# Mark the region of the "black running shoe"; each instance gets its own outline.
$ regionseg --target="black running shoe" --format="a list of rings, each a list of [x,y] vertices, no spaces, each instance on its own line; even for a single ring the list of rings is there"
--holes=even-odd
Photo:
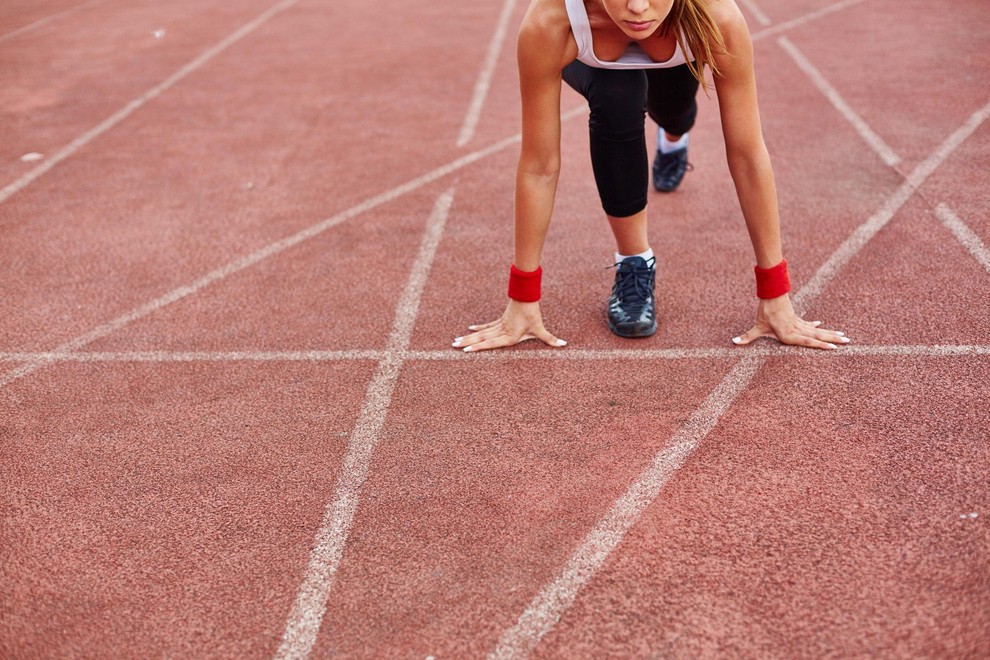
[[[616,273],[611,296],[608,301],[607,322],[611,332],[622,337],[646,337],[654,334],[658,330],[654,303],[655,271],[655,257],[647,261],[640,257],[630,257],[614,265]]]
[[[662,153],[658,148],[652,170],[654,188],[660,192],[672,192],[679,186],[686,172],[692,168],[687,159],[687,146],[670,153]]]

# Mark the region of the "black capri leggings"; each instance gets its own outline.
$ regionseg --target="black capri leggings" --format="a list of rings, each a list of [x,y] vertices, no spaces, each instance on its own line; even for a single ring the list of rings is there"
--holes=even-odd
[[[577,60],[563,69],[563,80],[588,100],[590,109],[589,128],[592,166],[603,209],[609,216],[628,217],[646,208],[649,177],[644,122],[645,112],[664,130],[675,135],[681,135],[689,131],[696,119],[697,107],[695,96],[699,85],[686,64],[670,68],[634,70],[593,68]]]

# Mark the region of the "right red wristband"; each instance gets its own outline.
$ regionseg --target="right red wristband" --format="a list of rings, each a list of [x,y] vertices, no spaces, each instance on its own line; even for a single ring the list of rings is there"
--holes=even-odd
[[[510,273],[508,289],[508,294],[509,298],[521,302],[535,302],[540,300],[541,292],[542,267],[538,267],[535,271],[524,271],[520,270],[513,264],[510,269]]]
[[[786,258],[775,266],[767,269],[762,268],[757,265],[755,269],[757,288],[757,296],[762,299],[776,298],[790,291],[791,287]]]

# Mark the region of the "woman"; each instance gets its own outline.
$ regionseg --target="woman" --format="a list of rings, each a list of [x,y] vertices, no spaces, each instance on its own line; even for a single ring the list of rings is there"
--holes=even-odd
[[[741,346],[767,335],[783,343],[826,349],[849,342],[842,332],[827,330],[797,317],[789,299],[790,282],[782,252],[774,178],[760,126],[751,39],[744,18],[733,0],[532,0],[518,34],[518,58],[522,104],[522,144],[516,179],[515,206],[515,257],[510,269],[508,306],[498,321],[468,328],[474,332],[453,342],[454,347],[475,351],[507,346],[536,337],[552,347],[566,345],[544,327],[540,310],[541,255],[554,201],[560,165],[560,101],[562,80],[588,99],[592,165],[601,200],[616,241],[616,277],[606,314],[610,330],[623,337],[647,337],[657,330],[654,304],[655,260],[647,238],[648,165],[645,144],[644,107],[661,128],[653,185],[665,191],[677,186],[686,164],[686,138],[696,116],[695,93],[709,67],[718,99],[728,163],[755,254],[758,302],[755,326],[732,341]]]

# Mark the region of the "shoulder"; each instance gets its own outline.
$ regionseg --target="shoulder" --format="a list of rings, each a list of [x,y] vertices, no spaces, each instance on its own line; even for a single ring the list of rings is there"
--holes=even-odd
[[[564,30],[569,31],[570,24],[564,0],[531,0],[521,24],[521,31],[559,31]]]
[[[519,55],[521,59],[530,56],[538,58],[546,62],[560,63],[561,67],[576,57],[577,49],[573,38],[564,0],[531,0],[530,4],[520,26],[518,39]]]
[[[750,36],[749,29],[743,14],[734,0],[703,0],[713,21],[718,28],[730,52],[733,44],[741,41],[750,42]]]

